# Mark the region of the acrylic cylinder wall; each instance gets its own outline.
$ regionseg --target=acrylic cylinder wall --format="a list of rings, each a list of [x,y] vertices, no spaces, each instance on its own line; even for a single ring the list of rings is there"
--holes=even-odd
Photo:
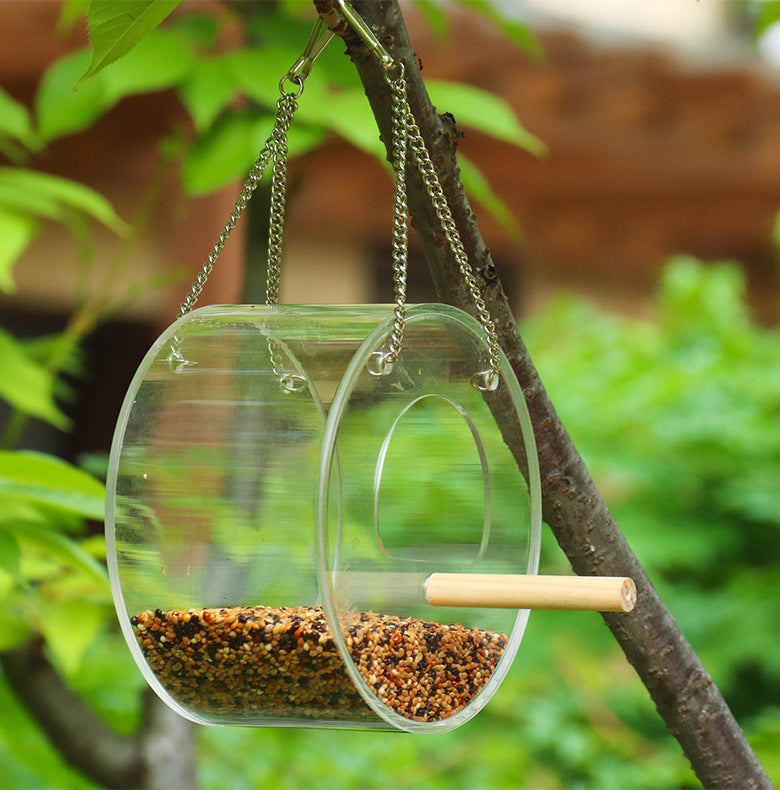
[[[393,327],[392,305],[361,306],[221,306],[201,308],[176,321],[153,345],[133,379],[119,418],[110,460],[106,522],[109,570],[122,629],[138,665],[156,692],[180,713],[198,722],[217,724],[388,727],[427,732],[449,730],[471,718],[494,693],[514,657],[525,627],[528,611],[430,607],[424,596],[425,579],[433,572],[484,573],[535,573],[538,565],[540,511],[538,470],[531,428],[520,389],[504,358],[498,387],[493,393],[476,390],[470,379],[488,365],[484,331],[469,315],[447,305],[410,306],[400,358],[386,375],[375,375],[376,353],[385,349]],[[496,423],[496,414],[514,435],[504,438]]]

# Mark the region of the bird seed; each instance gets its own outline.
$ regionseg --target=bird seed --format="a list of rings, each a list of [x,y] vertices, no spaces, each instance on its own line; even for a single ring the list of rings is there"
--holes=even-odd
[[[359,720],[373,716],[346,671],[321,608],[317,607],[251,607],[145,611],[130,619],[147,663],[162,685],[178,703],[194,712],[288,719],[293,712],[297,719]],[[464,708],[490,678],[508,642],[505,636],[490,631],[360,611],[343,632],[351,656],[366,683],[386,706],[407,719],[430,722],[444,719]]]

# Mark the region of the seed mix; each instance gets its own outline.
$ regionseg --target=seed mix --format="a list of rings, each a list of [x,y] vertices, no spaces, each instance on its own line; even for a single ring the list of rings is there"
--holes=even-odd
[[[131,619],[138,642],[151,669],[174,699],[195,712],[252,714],[261,712],[267,717],[287,715],[292,707],[300,718],[362,716],[369,711],[345,670],[321,607],[252,607],[144,611]],[[507,637],[490,631],[361,611],[353,618],[344,635],[352,657],[366,683],[387,706],[404,717],[418,721],[439,721],[461,710],[488,681],[506,647]]]

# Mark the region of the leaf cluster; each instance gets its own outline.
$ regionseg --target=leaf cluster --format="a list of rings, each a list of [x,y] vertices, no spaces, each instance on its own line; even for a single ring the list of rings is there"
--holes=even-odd
[[[780,627],[776,616],[780,595],[776,582],[780,552],[780,342],[779,332],[752,323],[746,306],[744,274],[736,265],[724,262],[706,265],[685,256],[673,260],[664,272],[654,321],[611,316],[577,300],[563,299],[530,324],[525,334],[547,387],[578,447],[585,456],[627,539],[740,720],[763,716],[772,705],[780,707],[780,662],[772,646],[780,639]]]
[[[218,16],[182,6],[164,27],[156,27],[179,3],[142,0],[119,4],[106,0],[93,0],[89,7],[89,28],[92,51],[75,53],[54,65],[45,76],[37,99],[42,137],[49,139],[86,128],[124,96],[153,90],[174,89],[190,116],[196,135],[183,163],[182,180],[190,195],[207,194],[246,175],[270,130],[282,79],[299,57],[310,30],[311,17],[301,16],[301,4],[285,3],[272,10],[231,3]],[[310,151],[334,134],[382,162],[386,155],[356,73],[336,47],[330,46],[319,59],[307,83],[288,143],[291,157]],[[523,127],[507,103],[494,94],[469,86],[433,80],[428,84],[433,100],[441,110],[451,112],[465,126],[526,149],[538,156],[544,152],[544,145]],[[464,177],[474,196],[512,232],[517,230],[504,205],[474,166],[465,162]],[[237,24],[246,31],[243,45],[225,47],[225,29]],[[516,40],[522,26],[507,21],[504,26]],[[504,19],[485,3],[482,12],[496,20]]]

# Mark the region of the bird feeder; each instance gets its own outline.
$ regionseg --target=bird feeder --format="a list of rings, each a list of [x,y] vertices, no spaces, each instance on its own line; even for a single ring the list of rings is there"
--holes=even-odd
[[[534,574],[538,566],[540,530],[538,470],[529,418],[516,379],[503,367],[497,389],[484,394],[469,383],[484,357],[485,336],[472,317],[448,305],[420,305],[408,309],[403,353],[389,374],[377,375],[374,366],[393,329],[392,305],[352,307],[224,306],[195,309],[168,329],[150,350],[131,384],[119,420],[111,456],[107,518],[110,572],[123,630],[139,667],[155,690],[182,714],[202,723],[390,726],[425,731],[457,726],[481,708],[499,685],[520,643],[529,611],[468,605],[434,607],[426,598],[426,585],[446,584],[448,574]],[[510,410],[524,451],[514,458],[497,427],[492,409]]]
[[[634,604],[631,580],[538,576],[541,516],[539,470],[531,423],[520,387],[504,354],[404,96],[403,70],[384,53],[393,100],[396,191],[393,248],[396,300],[394,305],[280,306],[277,302],[284,196],[285,134],[322,37],[313,34],[305,54],[282,82],[276,124],[209,259],[175,321],[152,346],[134,376],[119,416],[108,466],[106,527],[109,576],[122,630],[140,671],[160,697],[183,716],[202,724],[365,727],[427,732],[451,730],[473,717],[497,690],[519,647],[531,607],[628,611]],[[405,304],[406,227],[405,150],[412,151],[476,306],[477,318],[442,304]],[[274,161],[267,304],[192,307],[219,252],[269,162]]]

